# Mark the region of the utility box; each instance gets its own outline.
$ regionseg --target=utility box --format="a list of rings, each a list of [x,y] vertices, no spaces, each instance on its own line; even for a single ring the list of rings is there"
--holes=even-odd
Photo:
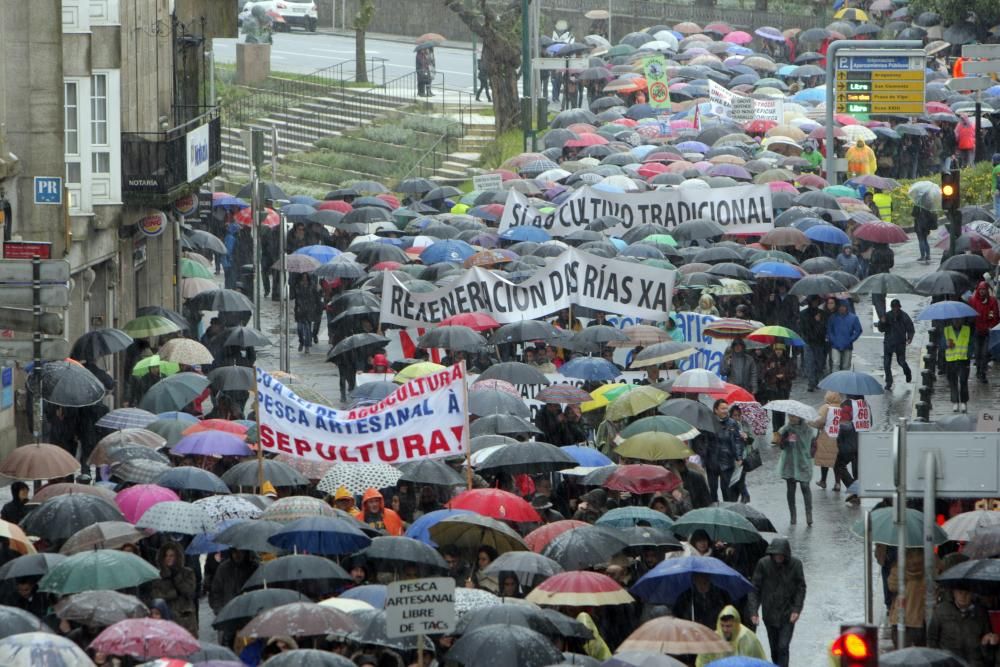
[[[237,81],[239,85],[251,85],[265,81],[270,75],[271,44],[236,43],[237,65]]]

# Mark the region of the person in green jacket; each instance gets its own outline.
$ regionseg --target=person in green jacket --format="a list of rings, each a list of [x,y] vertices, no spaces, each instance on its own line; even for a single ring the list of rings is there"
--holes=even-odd
[[[709,654],[702,654],[698,656],[695,663],[696,667],[705,667],[714,661],[730,656],[743,656],[766,660],[766,655],[761,643],[754,632],[742,624],[740,614],[734,606],[728,604],[719,614],[717,622],[716,631],[721,637],[731,645],[732,649],[729,653]]]
[[[809,166],[805,168],[810,172],[819,173],[821,170],[823,158],[821,153],[810,143],[806,143],[800,156],[809,162]]]
[[[786,482],[786,495],[790,516],[790,523],[794,525],[797,521],[795,498],[796,484],[801,488],[806,514],[807,525],[811,526],[813,522],[810,484],[813,467],[811,445],[817,432],[799,417],[789,414],[788,422],[779,431],[779,445],[781,452],[778,463],[778,472]]]

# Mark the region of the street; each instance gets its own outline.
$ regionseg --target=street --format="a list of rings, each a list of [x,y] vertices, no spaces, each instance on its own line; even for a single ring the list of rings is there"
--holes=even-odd
[[[308,74],[347,60],[353,60],[355,52],[355,38],[318,32],[313,34],[294,29],[291,33],[274,33],[271,60],[272,71]],[[441,46],[435,49],[436,69],[437,74],[436,85],[442,84],[449,89],[473,90],[473,67],[471,50]],[[386,81],[414,71],[415,62],[412,43],[369,37],[366,41],[366,56],[385,59]],[[213,43],[216,63],[236,63],[236,39],[215,39]]]

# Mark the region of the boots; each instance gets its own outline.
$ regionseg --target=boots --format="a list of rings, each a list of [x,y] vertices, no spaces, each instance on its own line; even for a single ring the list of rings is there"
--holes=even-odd
[[[813,525],[813,521],[812,512],[811,508],[807,508],[806,511],[806,516],[807,526],[811,527]]]
[[[797,521],[797,516],[796,509],[794,506],[790,508],[790,525],[796,525]]]

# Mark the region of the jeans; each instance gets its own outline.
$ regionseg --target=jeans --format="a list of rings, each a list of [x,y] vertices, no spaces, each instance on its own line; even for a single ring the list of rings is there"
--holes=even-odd
[[[928,240],[928,234],[922,234],[918,232],[916,235],[917,237],[920,255],[920,259],[930,259],[930,248]]]
[[[738,500],[739,494],[739,489],[735,486],[729,486],[734,469],[730,468],[720,471],[707,470],[707,480],[709,489],[713,502],[719,502],[719,489],[721,486],[721,495],[723,501],[734,501]]]
[[[790,515],[794,521],[796,517],[796,507],[795,503],[796,485],[800,486],[802,494],[807,517],[807,521],[811,520],[812,512],[812,497],[810,488],[808,482],[800,482],[794,479],[785,479],[786,485],[786,498]]]
[[[299,345],[307,350],[312,346],[312,322],[305,320],[297,320],[296,325]]]
[[[999,192],[994,193],[993,197],[994,207],[994,214],[997,219],[1000,219],[1000,190]]]
[[[975,149],[958,149],[958,159],[960,167],[971,167],[974,165],[975,153]]]
[[[824,375],[827,354],[826,349],[824,344],[807,344],[804,356],[804,369],[808,382],[810,388],[815,388]]]
[[[989,350],[989,331],[981,332],[976,331],[974,335],[974,345],[976,364],[977,378],[985,380],[991,356]]]
[[[780,667],[788,667],[789,663],[789,648],[794,630],[794,624],[787,622],[779,626],[765,624],[767,631],[770,648],[771,661]]]
[[[904,373],[907,382],[911,381],[912,374],[906,360],[906,347],[904,343],[888,346],[884,346],[883,361],[885,380],[887,387],[893,383],[892,372],[892,357],[895,355],[897,361]]]
[[[969,398],[968,383],[970,365],[968,360],[945,362],[945,368],[949,385],[951,401],[953,403],[967,403]]]
[[[852,349],[847,349],[841,350],[833,349],[834,360],[838,370],[850,370],[852,361]]]
[[[236,289],[239,275],[239,267],[234,266],[230,266],[224,268],[224,287],[227,289]]]

